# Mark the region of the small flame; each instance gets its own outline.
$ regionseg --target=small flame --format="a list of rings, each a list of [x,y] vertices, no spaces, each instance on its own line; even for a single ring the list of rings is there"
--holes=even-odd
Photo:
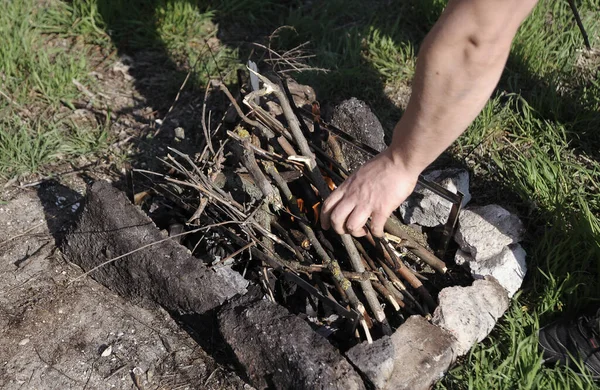
[[[331,191],[335,190],[337,187],[331,178],[327,176],[324,176],[324,179],[328,186]]]
[[[315,221],[315,224],[317,224],[319,220],[321,202],[316,202],[318,203],[314,204],[312,208]]]
[[[301,198],[297,198],[297,205],[300,211],[304,213],[306,211],[304,203],[304,200]]]

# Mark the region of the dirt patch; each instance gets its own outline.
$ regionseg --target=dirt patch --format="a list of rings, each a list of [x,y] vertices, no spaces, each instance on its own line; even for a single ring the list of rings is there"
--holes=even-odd
[[[226,367],[219,365],[200,348],[184,330],[163,310],[149,310],[134,306],[88,278],[71,283],[81,272],[78,268],[65,262],[56,248],[49,229],[60,229],[62,222],[71,218],[79,206],[75,193],[56,196],[52,211],[51,195],[59,192],[45,191],[43,205],[35,191],[20,191],[0,207],[0,342],[0,387],[4,389],[76,389],[136,388],[155,389],[193,388],[212,389],[243,389],[249,387]]]

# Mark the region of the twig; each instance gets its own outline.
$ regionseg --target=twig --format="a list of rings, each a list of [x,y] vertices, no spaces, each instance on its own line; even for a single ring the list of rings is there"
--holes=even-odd
[[[241,108],[225,84],[218,82],[213,81],[214,85],[220,88],[223,93],[227,96],[231,103],[242,120],[251,126],[258,128],[262,132],[264,136],[268,139],[275,137],[275,135],[272,130],[265,126],[259,122],[251,119],[246,116],[241,109]]]
[[[329,256],[317,238],[314,232],[310,226],[304,223],[300,223],[301,228],[311,242],[324,265],[328,267],[336,284],[347,294],[351,303],[361,314],[364,313],[364,307],[358,299],[349,281],[345,278],[337,261]],[[273,179],[285,198],[292,213],[304,217],[303,213],[298,208],[296,199],[290,190],[287,184],[272,163],[267,163],[266,168],[267,172]]]
[[[105,382],[106,381],[123,370],[129,366],[126,364],[124,364],[114,370],[105,377],[103,378]]]
[[[291,237],[286,229],[285,229],[273,218],[271,222],[272,227],[277,231],[280,236],[282,236],[289,246],[293,248],[297,258],[302,264],[306,261],[303,254],[301,250],[295,243]]]
[[[251,143],[248,146],[257,154],[263,157],[282,164],[287,164],[299,168],[303,168],[304,164],[296,162],[285,157],[280,154],[268,151],[265,150]],[[243,138],[237,134],[233,132],[228,130],[227,135],[240,143],[243,142]]]
[[[265,198],[268,204],[272,204],[275,210],[277,210],[283,207],[279,196],[260,168],[255,158],[254,151],[251,147],[249,136],[242,139],[242,144],[241,142],[242,150],[240,151],[242,163],[254,180],[255,183]]]
[[[159,134],[162,129],[162,123],[163,125],[173,110],[180,97],[180,95],[184,88],[190,76],[191,72],[191,71],[187,73],[187,74],[177,93],[175,98],[169,109],[163,118],[159,125],[159,126],[152,136],[156,137]]]
[[[11,241],[24,236],[41,226],[42,226],[47,222],[45,221],[37,224],[28,229],[27,229],[21,233],[11,237],[1,242],[0,243],[0,247],[1,247],[5,244]]]
[[[61,370],[57,368],[54,364],[43,359],[40,354],[38,350],[34,346],[34,351],[35,351],[40,361],[50,368],[56,371],[60,374],[72,381],[77,383],[81,383],[82,382],[78,380],[71,377]]]
[[[284,91],[265,77],[256,72],[255,73],[267,87],[267,91],[271,91],[278,99],[293,136],[303,155],[309,159],[308,168],[310,177],[314,182],[321,197],[325,199],[329,196],[330,192],[321,173],[317,168],[315,156],[310,149],[308,143],[301,130],[299,121]],[[379,322],[385,322],[385,314],[382,309],[374,291],[372,286],[368,280],[360,283],[364,294],[371,309]],[[364,268],[361,262],[360,257],[350,235],[342,235],[341,238],[355,272],[363,272]]]
[[[92,101],[95,100],[96,96],[95,94],[90,91],[90,90],[77,80],[78,79],[73,78],[72,81],[72,82],[76,87],[79,91],[83,93],[89,97],[91,102]]]
[[[258,121],[253,120],[249,118],[244,114],[236,100],[231,94],[226,85],[222,83],[218,83],[217,85],[225,94],[228,98],[238,114],[243,121],[251,126],[258,128],[264,137],[269,141],[270,141],[275,137],[275,133],[269,128]],[[293,148],[285,138],[278,137],[276,140],[283,150],[289,153],[294,150]],[[254,94],[254,92],[249,94],[245,97],[244,102],[250,104],[254,103],[250,96]],[[283,127],[280,123],[279,125]]]
[[[303,136],[298,119],[294,114],[289,102],[281,88],[259,73],[253,71],[247,68],[252,72],[267,86],[266,93],[273,93],[278,99],[291,132],[303,155],[311,159],[308,169],[312,170],[316,168],[316,163],[314,154],[311,151],[305,137]]]
[[[205,226],[178,234],[156,241],[147,244],[126,253],[103,262],[73,279],[68,283],[70,284],[74,282],[87,276],[98,269],[106,265],[108,265],[120,259],[132,254],[153,246],[172,239],[178,237],[183,236],[205,230],[215,227],[230,224],[238,224],[241,222],[235,221],[227,221],[218,223]]]
[[[425,288],[420,280],[404,265],[400,259],[398,259],[395,252],[389,243],[383,240],[378,240],[384,252],[384,256],[387,253],[392,260],[392,264],[396,264],[396,266],[393,270],[396,272],[412,286],[422,296],[429,308],[433,309],[436,305],[433,299],[429,293]]]
[[[298,49],[308,43],[308,42],[282,54],[279,53],[269,47],[263,45],[258,43],[252,43],[252,45],[260,48],[268,52],[271,58],[264,60],[271,64],[275,69],[281,63],[287,64],[291,69],[277,69],[276,71],[280,73],[284,73],[292,71],[300,73],[307,71],[314,71],[326,73],[330,70],[324,68],[312,67],[297,60],[303,59],[314,58],[316,55],[308,54],[309,55],[303,54],[304,52],[298,50],[294,51],[294,49]],[[298,56],[294,56],[297,52]],[[274,54],[277,58],[273,58]]]
[[[213,155],[215,154],[212,144],[211,136],[206,123],[206,104],[208,96],[208,93],[210,89],[211,81],[209,80],[206,86],[205,91],[202,109],[202,120],[201,118],[202,126],[205,138],[205,141]],[[188,75],[189,77],[189,72]]]
[[[254,242],[249,242],[249,243],[245,245],[241,248],[232,253],[221,260],[220,262],[224,264],[225,263],[229,260],[233,258],[239,254],[252,247],[256,245]]]
[[[395,311],[399,311],[400,310],[400,306],[396,300],[396,299],[384,286],[384,285],[377,281],[372,281],[372,284],[375,290],[394,307]]]
[[[221,170],[221,166],[224,159],[223,145],[217,152],[214,158],[214,163],[215,169],[210,175],[211,182],[214,182]],[[208,197],[200,195],[200,201],[198,207],[194,213],[188,220],[188,224],[193,222],[198,219],[199,219],[208,203]],[[185,155],[189,162],[199,171],[198,167],[190,160],[189,156]]]
[[[409,302],[415,306],[415,308],[424,316],[430,315],[422,306],[413,296],[406,287],[395,274],[393,270],[391,270],[382,260],[378,259],[382,268],[386,274],[390,279],[393,286],[398,289],[404,299],[405,296]]]
[[[447,267],[445,263],[436,256],[414,240],[413,238],[409,236],[400,221],[393,217],[389,217],[383,229],[405,241],[404,246],[427,264],[437,271],[443,274],[447,272]]]
[[[386,290],[393,295],[395,304],[394,307],[397,305],[401,307],[405,307],[403,302],[404,297],[393,285],[385,276],[378,271],[375,275]],[[363,262],[367,264],[369,268],[373,270],[377,270],[378,268],[374,261],[372,259],[362,245],[357,239],[353,239],[355,245],[357,249],[361,255]],[[399,283],[403,286],[401,282]],[[377,289],[375,285],[373,286]],[[392,274],[394,277],[396,276]]]
[[[382,323],[385,321],[386,317],[384,312],[377,298],[376,294],[370,281],[366,280],[360,282],[361,287],[367,301],[377,320]],[[349,257],[354,270],[359,273],[366,272],[357,249],[352,240],[352,237],[348,235],[342,235],[341,237]]]
[[[55,180],[62,177],[66,177],[75,174],[86,171],[88,168],[92,168],[98,166],[99,160],[97,161],[69,171],[59,173],[55,173],[51,175],[46,176],[36,181],[20,185],[19,188],[23,189],[36,186],[48,181]]]

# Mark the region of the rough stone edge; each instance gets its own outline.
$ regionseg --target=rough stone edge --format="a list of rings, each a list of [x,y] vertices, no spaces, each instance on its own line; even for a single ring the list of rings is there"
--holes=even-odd
[[[290,313],[283,307],[264,299],[251,301],[243,296],[233,300],[221,308],[218,315],[219,328],[223,338],[234,352],[240,363],[244,368],[253,385],[260,389],[266,388],[289,389],[336,389],[361,390],[365,388],[362,378],[345,358],[324,338],[316,333],[304,320]]]
[[[454,333],[455,329],[447,329],[441,324],[435,322],[436,315],[431,323],[427,322],[428,326],[433,326],[453,340],[451,344],[447,346],[447,352],[453,357],[440,368],[441,375],[435,374],[429,375],[426,380],[420,383],[407,380],[406,385],[394,383],[393,378],[401,370],[406,371],[407,367],[411,365],[418,369],[417,360],[392,359],[379,354],[380,360],[371,365],[360,362],[368,359],[373,350],[380,350],[389,355],[393,352],[392,337],[396,336],[411,319],[412,317],[399,327],[391,337],[386,336],[369,345],[365,343],[355,346],[346,353],[346,357],[369,382],[376,390],[401,389],[417,390],[422,389],[428,389],[441,379],[457,358],[466,354],[479,340],[472,344],[466,349],[461,346]],[[505,314],[509,304],[509,299],[506,291],[493,277],[487,276],[482,280],[475,280],[472,285],[465,288],[476,288],[479,283],[491,283],[506,297],[506,305],[495,318],[493,329],[497,324],[498,319]],[[423,325],[422,332],[425,339],[432,331]],[[440,293],[455,287],[444,288]],[[444,308],[438,306],[436,313]],[[488,336],[491,330],[482,339]]]
[[[139,251],[106,265],[91,273],[92,277],[110,289],[137,302],[150,307],[158,304],[168,310],[183,313],[196,313],[200,314],[217,307],[236,294],[236,290],[224,279],[204,266],[201,260],[192,257],[188,250],[173,240],[167,240]],[[67,235],[61,247],[66,258],[88,271],[112,258],[152,242],[163,240],[165,236],[161,234],[150,218],[137,207],[130,203],[124,194],[107,182],[98,181],[88,188],[83,209],[75,226]]]
[[[392,336],[385,336],[371,344],[364,342],[350,349],[346,354],[351,363],[366,377],[374,388],[380,390],[404,389],[409,390],[423,390],[430,389],[435,382],[440,379],[456,359],[456,340],[453,335],[440,327],[430,323],[421,316],[412,316],[396,330]],[[414,347],[413,354],[406,353],[406,349]],[[420,344],[433,338],[434,340],[428,345]],[[411,332],[420,333],[415,337]]]
[[[456,264],[462,266],[469,271],[474,279],[483,279],[487,276],[494,277],[499,284],[507,291],[509,298],[512,298],[521,287],[528,270],[526,260],[527,254],[524,248],[518,242],[504,247],[501,252],[494,256],[481,260],[477,261],[468,253],[458,249],[455,256],[455,260]],[[490,266],[488,263],[501,260],[506,251],[511,252],[521,272],[517,273],[518,269],[514,269],[515,274],[507,276],[504,274],[506,262],[497,264],[496,266]],[[518,284],[513,283],[518,279]],[[522,261],[518,260],[522,257]],[[491,270],[491,272],[484,272]]]
[[[503,302],[499,302],[500,306],[494,306],[487,296],[480,293],[476,295],[477,299],[472,303],[480,309],[486,310],[485,315],[493,317],[493,323],[491,327],[477,336],[474,340],[466,340],[467,335],[464,331],[474,318],[470,314],[465,308],[470,307],[463,304],[462,316],[455,315],[454,318],[460,318],[461,326],[455,328],[447,323],[443,311],[446,309],[441,301],[435,311],[432,319],[432,323],[454,335],[457,340],[457,352],[458,356],[464,355],[475,345],[487,337],[496,326],[499,318],[501,318],[509,308],[510,302],[507,290],[493,277],[487,276],[483,279],[475,280],[471,286],[465,287],[456,286],[444,288],[440,293],[441,297],[444,293],[449,294],[450,290],[463,289],[461,290],[470,289],[481,290],[482,285],[488,285],[496,291],[498,297]],[[478,321],[476,328],[481,330],[482,321]],[[482,316],[479,318],[486,318]]]

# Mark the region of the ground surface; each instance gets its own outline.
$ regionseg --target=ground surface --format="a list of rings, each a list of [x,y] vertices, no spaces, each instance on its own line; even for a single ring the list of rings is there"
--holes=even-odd
[[[50,229],[58,230],[79,203],[72,204],[73,194],[60,187],[48,187],[40,196],[33,190],[14,192],[7,205],[0,206],[0,343],[0,387],[4,389],[241,389],[251,389],[228,368],[220,367],[164,310],[148,310],[129,303],[89,278],[83,278],[73,282],[82,273],[80,269],[63,261],[56,248]]]
[[[108,177],[125,185],[123,171],[128,167],[159,169],[157,159],[169,144],[192,152],[203,138],[200,122],[205,85],[209,77],[221,78],[233,85],[235,73],[249,57],[258,61],[270,58],[251,42],[269,43],[269,34],[284,24],[294,28],[281,29],[271,40],[273,49],[286,50],[304,42],[315,57],[302,59],[309,65],[331,70],[327,72],[309,72],[297,76],[300,81],[314,86],[323,107],[354,96],[366,101],[390,131],[407,103],[419,44],[443,8],[445,1],[372,1],[311,1],[227,0],[216,2],[193,0],[73,0],[0,0],[0,150],[0,178],[6,185],[1,191],[0,206],[19,210],[13,223],[27,229],[38,220],[15,202],[14,189],[58,173],[60,181],[72,188],[83,189],[83,180]],[[478,118],[439,163],[466,167],[471,171],[473,203],[497,203],[518,213],[526,224],[529,273],[522,290],[512,301],[511,308],[492,335],[468,354],[437,387],[451,389],[528,388],[551,389],[593,389],[599,386],[565,368],[544,366],[536,346],[538,328],[560,316],[600,303],[600,94],[599,59],[600,3],[596,0],[577,1],[594,50],[586,51],[566,1],[542,1],[518,32],[500,85]],[[40,263],[26,261],[27,247],[4,257],[9,276],[2,276],[12,287],[29,279],[18,267],[35,272]],[[60,273],[43,272],[48,279],[32,279],[22,287],[37,291],[65,278]],[[20,341],[31,338],[23,347],[31,348],[33,337],[20,334],[18,325],[10,323],[11,340],[3,341],[15,352]],[[17,243],[31,242],[29,255],[43,245],[43,236],[23,235]],[[35,295],[11,294],[10,306]],[[174,136],[177,126],[185,130],[185,141],[177,141]],[[190,76],[177,101],[175,97],[190,70]],[[51,253],[51,240],[37,254]],[[70,372],[77,381],[87,377],[82,373]],[[5,227],[9,216],[2,214],[0,221]],[[136,190],[147,190],[147,184],[137,184]],[[85,361],[91,368],[92,352]]]

